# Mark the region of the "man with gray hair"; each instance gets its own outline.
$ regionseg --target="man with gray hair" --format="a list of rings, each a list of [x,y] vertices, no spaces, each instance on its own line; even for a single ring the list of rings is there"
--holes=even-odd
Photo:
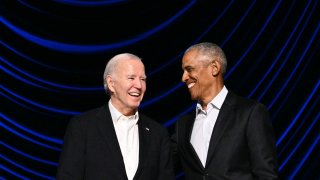
[[[106,66],[103,79],[105,89],[110,96],[108,103],[101,107],[86,112],[71,119],[66,132],[57,175],[57,180],[104,180],[108,179],[113,180],[174,180],[174,176],[170,146],[170,139],[166,129],[160,124],[138,112],[138,108],[143,98],[146,88],[146,78],[144,65],[139,57],[133,54],[128,53],[124,53],[115,56],[109,60]]]
[[[197,101],[197,105],[194,111],[180,118],[176,123],[176,130],[172,139],[177,167],[180,162],[184,172],[186,180],[229,180],[278,179],[277,161],[274,134],[272,124],[265,106],[257,101],[248,99],[238,96],[224,86],[224,76],[226,72],[227,60],[223,51],[218,45],[208,42],[205,42],[193,45],[186,50],[182,59],[182,70],[183,68],[182,80],[186,85],[191,96],[191,99]]]

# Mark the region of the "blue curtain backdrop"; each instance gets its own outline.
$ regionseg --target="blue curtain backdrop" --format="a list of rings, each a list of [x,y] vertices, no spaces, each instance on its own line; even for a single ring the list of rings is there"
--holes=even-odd
[[[108,0],[0,0],[0,66],[1,70],[0,83],[0,167],[0,179],[54,179],[66,125],[72,116],[104,104],[108,99],[103,89],[102,77],[106,62],[117,53],[128,52],[141,56],[146,66],[147,76],[147,92],[140,110],[164,125],[171,132],[176,118],[192,110],[195,102],[191,101],[187,89],[181,82],[181,57],[185,49],[195,43],[206,41],[215,42],[224,49],[228,59],[228,66],[225,86],[240,95],[258,100],[267,106],[271,115],[277,138],[277,148],[279,160],[279,171],[283,179],[320,179],[320,124],[319,120],[320,76],[320,6],[318,0],[268,1],[222,0],[198,1],[194,0],[184,1],[172,0],[150,1]],[[176,178],[181,179],[182,175]]]

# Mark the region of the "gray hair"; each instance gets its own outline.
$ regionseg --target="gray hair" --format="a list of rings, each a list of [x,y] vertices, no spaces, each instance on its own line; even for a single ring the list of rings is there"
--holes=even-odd
[[[206,62],[209,63],[214,59],[216,59],[221,65],[221,71],[223,76],[225,75],[227,67],[227,61],[226,56],[222,49],[216,44],[208,42],[201,42],[203,43],[196,44],[189,47],[184,53],[185,54],[193,50],[195,50],[202,54],[206,56],[210,59],[206,59]]]
[[[107,93],[110,94],[110,92],[108,88],[107,83],[105,80],[105,78],[109,75],[113,75],[115,72],[120,61],[126,58],[130,59],[134,59],[138,60],[142,62],[141,58],[136,55],[129,53],[124,53],[116,55],[110,59],[106,65],[105,70],[103,75],[103,79],[104,87]]]

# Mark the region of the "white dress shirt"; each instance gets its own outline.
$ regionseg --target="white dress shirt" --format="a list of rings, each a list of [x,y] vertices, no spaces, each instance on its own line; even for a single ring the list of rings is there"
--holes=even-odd
[[[120,147],[123,159],[125,166],[126,173],[129,180],[132,180],[135,174],[138,167],[139,159],[139,139],[138,126],[137,122],[139,118],[138,112],[134,113],[136,114],[129,117],[125,116],[118,111],[112,104],[110,99],[109,103],[109,107],[111,114],[116,133],[117,137]]]
[[[224,86],[222,90],[213,99],[207,106],[207,110],[203,110],[201,105],[197,102],[196,114],[196,118],[193,127],[192,131],[191,140],[190,141],[199,158],[203,165],[203,167],[205,167],[209,145],[213,129],[219,113],[221,107],[225,99],[228,92],[228,91],[225,86]]]

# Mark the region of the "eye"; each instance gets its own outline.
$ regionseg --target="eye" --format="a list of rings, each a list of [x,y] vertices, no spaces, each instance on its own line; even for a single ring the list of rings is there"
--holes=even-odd
[[[188,66],[185,70],[190,73],[191,72],[194,70],[193,68],[189,67]]]

